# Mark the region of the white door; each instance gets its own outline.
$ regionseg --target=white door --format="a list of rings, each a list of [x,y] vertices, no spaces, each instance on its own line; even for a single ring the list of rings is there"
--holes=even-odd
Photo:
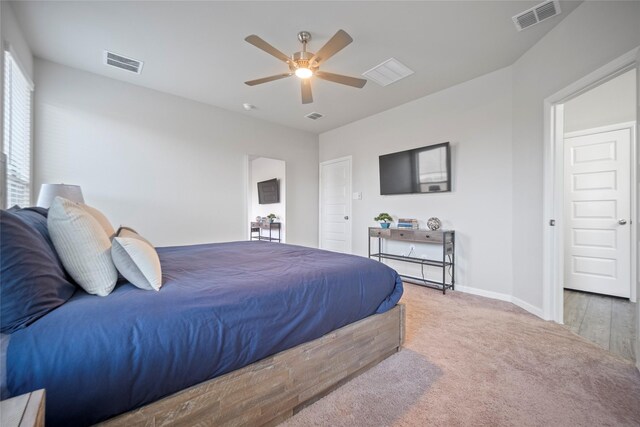
[[[631,201],[630,197],[631,179],[630,175],[631,159],[631,129],[623,129],[566,138],[564,146],[565,218],[565,257],[564,288],[629,298],[631,286]]]
[[[351,157],[322,162],[320,166],[320,222],[319,226],[320,230],[319,242],[320,248],[338,252],[351,253]]]

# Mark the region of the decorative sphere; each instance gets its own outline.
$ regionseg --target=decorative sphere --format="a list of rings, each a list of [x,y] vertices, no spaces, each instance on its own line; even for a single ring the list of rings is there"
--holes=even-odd
[[[427,223],[427,227],[431,230],[438,230],[441,226],[441,220],[436,217],[432,217],[428,219]]]

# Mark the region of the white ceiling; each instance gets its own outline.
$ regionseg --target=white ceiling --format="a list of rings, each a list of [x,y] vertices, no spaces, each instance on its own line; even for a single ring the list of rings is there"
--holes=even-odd
[[[539,3],[535,1],[349,2],[281,1],[231,2],[128,1],[122,2],[19,1],[12,6],[35,56],[80,69],[195,100],[294,128],[320,133],[510,65],[580,3],[573,1],[561,1],[562,14],[521,32],[517,32],[511,20],[512,16]],[[295,77],[251,87],[244,85],[244,81],[288,71],[286,65],[244,41],[247,35],[256,34],[287,54],[300,50],[296,35],[301,29],[312,33],[309,51],[316,51],[339,29],[345,29],[355,41],[322,65],[322,70],[356,76],[393,56],[415,71],[412,76],[383,88],[370,81],[362,90],[319,80],[313,80],[314,104],[301,105],[300,84]],[[102,63],[103,48],[144,61],[144,68],[141,76],[107,67]],[[303,116],[315,110],[325,117],[314,122]],[[242,103],[256,104],[257,110],[244,112]]]

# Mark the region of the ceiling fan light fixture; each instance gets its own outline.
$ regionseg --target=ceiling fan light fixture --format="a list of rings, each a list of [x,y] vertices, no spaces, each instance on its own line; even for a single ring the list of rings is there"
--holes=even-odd
[[[351,43],[353,39],[343,30],[339,30],[322,48],[315,53],[307,51],[307,44],[312,35],[305,31],[298,33],[298,39],[302,44],[302,50],[294,53],[289,57],[256,35],[246,36],[245,41],[287,64],[289,68],[288,72],[244,82],[249,86],[253,86],[293,76],[294,74],[301,79],[301,99],[303,104],[308,104],[313,102],[311,86],[311,77],[358,88],[362,88],[368,80],[322,71],[318,68],[328,59]]]
[[[312,70],[311,70],[308,68],[297,68],[295,71],[295,75],[300,78],[302,79],[306,79],[311,77],[313,74]]]

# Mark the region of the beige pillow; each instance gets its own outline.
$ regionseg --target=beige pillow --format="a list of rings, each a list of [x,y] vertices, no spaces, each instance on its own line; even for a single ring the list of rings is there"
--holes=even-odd
[[[118,277],[116,268],[111,258],[111,242],[105,229],[95,217],[79,204],[57,196],[49,209],[47,223],[50,236],[63,265],[71,277],[88,293],[103,296],[108,295],[114,288]]]
[[[158,291],[162,285],[162,275],[159,257],[153,245],[132,229],[121,226],[112,241],[111,253],[113,261],[119,273],[135,286],[142,289]]]
[[[83,203],[78,203],[82,208],[94,217],[105,231],[109,238],[113,238],[115,231],[113,227],[109,221],[103,213],[97,209],[91,206],[87,205]]]

